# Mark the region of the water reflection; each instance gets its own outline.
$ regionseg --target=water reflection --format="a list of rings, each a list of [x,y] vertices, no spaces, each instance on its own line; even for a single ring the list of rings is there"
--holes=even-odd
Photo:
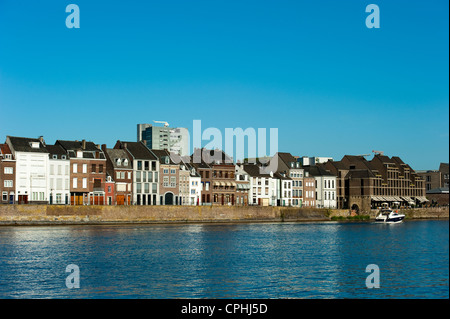
[[[240,298],[448,298],[448,222],[422,221],[391,225],[382,225],[367,223],[334,223],[210,224],[115,226],[0,227],[0,297],[7,298]],[[381,272],[381,289],[367,289],[365,285],[365,266],[377,263]],[[80,289],[67,289],[65,267],[73,263],[80,267]]]

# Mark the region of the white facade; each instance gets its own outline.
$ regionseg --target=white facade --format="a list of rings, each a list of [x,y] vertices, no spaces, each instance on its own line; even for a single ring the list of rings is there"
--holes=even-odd
[[[49,198],[48,171],[48,161],[49,163],[48,153],[14,151],[10,144],[10,147],[16,160],[16,170],[15,183],[16,187],[15,202],[18,203],[22,203],[26,201],[30,203],[35,202],[47,202]],[[33,147],[39,148],[39,142],[33,142]]]
[[[278,179],[270,176],[264,175],[266,176],[250,176],[249,183],[250,181],[250,187],[249,191],[248,196],[249,205],[270,206],[277,206],[277,201]]]
[[[196,173],[194,168],[191,168],[191,173],[189,177],[189,205],[202,205],[201,198],[202,185],[201,181],[201,177],[197,174]]]
[[[331,209],[337,208],[337,199],[336,180],[336,176],[328,176],[315,176],[316,188],[316,207],[319,208],[333,208]]]
[[[48,169],[48,173],[49,203],[54,204],[70,204],[70,160],[64,156],[60,158],[56,155],[50,155]]]
[[[279,192],[280,206],[292,206],[293,204],[293,180],[289,179],[287,179],[281,178],[283,179],[278,179],[279,185]]]

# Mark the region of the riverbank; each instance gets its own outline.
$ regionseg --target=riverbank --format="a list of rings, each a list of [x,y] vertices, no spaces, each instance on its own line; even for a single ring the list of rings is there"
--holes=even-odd
[[[349,214],[348,210],[337,210],[308,208],[248,206],[244,207],[222,206],[76,206],[54,205],[0,205],[0,225],[49,225],[72,224],[121,224],[144,223],[209,223],[232,222],[277,222],[290,221],[297,222],[320,221],[327,221],[347,218]],[[449,219],[449,208],[424,208],[418,209],[403,210],[407,219]],[[376,210],[369,212],[368,219],[374,219],[376,215]]]

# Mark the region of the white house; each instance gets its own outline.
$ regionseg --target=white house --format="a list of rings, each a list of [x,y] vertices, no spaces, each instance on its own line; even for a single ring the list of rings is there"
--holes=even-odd
[[[309,175],[315,177],[316,199],[316,208],[337,208],[337,188],[336,176],[326,170],[320,166],[315,165],[317,166],[305,167],[305,171],[308,171]]]
[[[278,190],[279,206],[294,206],[293,195],[293,180],[289,177],[284,174],[280,173],[276,173],[275,176],[277,178],[278,184]]]
[[[70,204],[70,160],[67,155],[64,149],[59,145],[46,145],[48,152],[49,160],[48,171],[49,203],[52,204]]]
[[[188,164],[187,163],[187,168],[188,168],[190,172],[189,179],[189,205],[202,205],[201,198],[202,185],[201,181],[201,177],[200,175],[192,165]]]
[[[278,195],[278,179],[271,173],[267,174],[260,171],[260,167],[254,164],[245,164],[243,167],[244,171],[248,172],[250,185],[248,195],[248,205],[271,206],[277,206]]]
[[[16,170],[15,183],[16,187],[15,200],[16,203],[48,203],[49,197],[48,172],[49,158],[49,154],[46,148],[42,137],[38,138],[40,139],[7,136],[6,141],[16,160]]]

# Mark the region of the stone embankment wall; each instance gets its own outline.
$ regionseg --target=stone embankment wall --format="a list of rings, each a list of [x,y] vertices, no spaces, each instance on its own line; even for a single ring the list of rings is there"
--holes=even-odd
[[[30,225],[53,224],[93,224],[116,223],[159,223],[182,222],[233,222],[272,221],[319,221],[330,220],[334,216],[349,216],[348,210],[315,209],[284,207],[261,207],[255,206],[241,207],[219,206],[73,206],[51,205],[0,205],[0,225]],[[418,209],[405,212],[408,218],[449,218],[448,209]],[[373,211],[370,215],[373,219],[377,213]]]

